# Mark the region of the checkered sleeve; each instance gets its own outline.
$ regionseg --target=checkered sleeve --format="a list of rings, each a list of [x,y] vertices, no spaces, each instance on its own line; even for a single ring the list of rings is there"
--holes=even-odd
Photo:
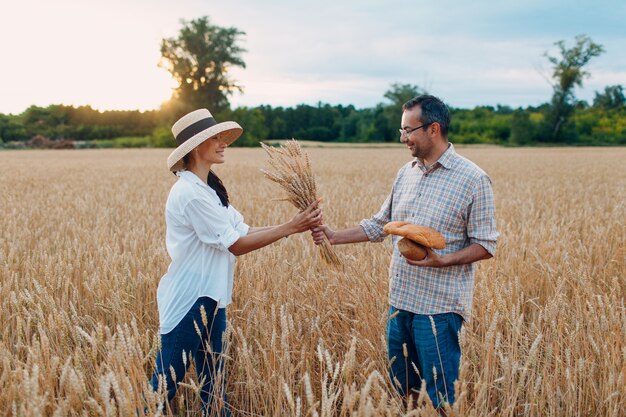
[[[477,181],[474,190],[471,203],[468,209],[469,213],[468,218],[467,233],[471,243],[476,243],[482,246],[493,256],[495,256],[496,248],[496,242],[499,235],[496,228],[495,210],[494,197],[490,178],[486,175],[482,175]]]
[[[393,194],[393,190],[388,196],[381,207],[380,211],[369,219],[364,219],[359,223],[370,241],[375,242],[382,242],[387,235],[383,230],[384,225],[390,221],[391,221],[391,213]]]

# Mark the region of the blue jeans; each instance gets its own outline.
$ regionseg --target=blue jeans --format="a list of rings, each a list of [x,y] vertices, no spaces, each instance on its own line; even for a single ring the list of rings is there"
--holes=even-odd
[[[168,402],[174,397],[177,389],[177,383],[183,381],[191,356],[194,360],[199,381],[202,385],[200,394],[205,415],[229,416],[229,412],[226,406],[226,400],[224,376],[224,362],[222,356],[222,339],[226,326],[226,313],[225,308],[217,308],[217,302],[209,297],[199,297],[178,325],[169,333],[161,335],[161,349],[156,356],[156,366],[151,381],[152,388],[157,392],[159,385],[159,379],[166,381]],[[201,312],[201,306],[206,311],[207,326],[203,322]],[[173,369],[176,379],[174,381],[171,369]],[[184,354],[186,358],[186,364],[183,360]]]
[[[419,390],[421,386],[421,380],[425,381],[428,394],[435,408],[442,408],[444,401],[452,405],[454,401],[454,383],[458,378],[461,353],[459,343],[458,334],[461,329],[463,320],[461,316],[455,313],[447,313],[431,315],[421,315],[397,309],[391,305],[389,312],[390,316],[397,312],[396,316],[388,320],[387,329],[388,356],[393,362],[390,369],[390,376],[395,387],[401,395],[407,395],[412,388]],[[406,344],[407,358],[404,354],[403,344]],[[436,338],[434,333],[432,319],[436,328]],[[397,378],[398,384],[393,380]]]

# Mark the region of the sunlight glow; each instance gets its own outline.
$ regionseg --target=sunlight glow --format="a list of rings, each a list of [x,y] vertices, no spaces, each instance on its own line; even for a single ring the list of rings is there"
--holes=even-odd
[[[170,34],[144,28],[136,18],[139,11],[133,8],[137,6],[120,4],[113,7],[104,2],[96,4],[64,0],[50,4],[41,1],[26,0],[12,4],[0,28],[0,37],[3,41],[3,56],[15,58],[10,65],[3,64],[0,70],[0,113],[19,113],[31,105],[46,106],[51,104],[88,105],[101,110],[110,109],[136,109],[143,110],[156,109],[171,96],[176,83],[165,69],[159,67],[160,53],[159,49],[160,39]]]

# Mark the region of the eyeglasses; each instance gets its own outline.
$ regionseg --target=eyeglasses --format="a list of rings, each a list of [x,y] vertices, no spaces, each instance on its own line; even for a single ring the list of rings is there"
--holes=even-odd
[[[413,132],[421,128],[424,128],[432,124],[432,122],[430,123],[423,124],[417,127],[409,129],[402,129],[404,128],[399,129],[400,135],[400,137],[407,137]]]

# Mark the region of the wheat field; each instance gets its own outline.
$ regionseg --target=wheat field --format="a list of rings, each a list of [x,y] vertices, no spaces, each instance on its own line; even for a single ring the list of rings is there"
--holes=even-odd
[[[194,372],[187,373],[172,408],[163,407],[162,399],[149,389],[158,332],[156,287],[169,262],[165,246],[164,203],[175,178],[165,167],[168,150],[87,150],[79,151],[0,151],[0,239],[0,416],[131,416],[147,405],[149,414],[200,415]],[[461,333],[463,354],[455,404],[447,415],[455,416],[626,416],[626,204],[626,149],[574,148],[520,149],[460,147],[456,150],[484,168],[493,180],[500,236],[496,258],[481,262],[477,271],[472,319]],[[345,268],[337,271],[326,268],[307,234],[292,237],[238,259],[233,304],[228,307],[227,388],[232,416],[437,416],[429,404],[407,411],[388,379],[384,328],[387,316],[388,267],[391,253],[390,239],[381,244],[366,243],[334,247]],[[379,210],[397,171],[410,157],[404,148],[308,148],[328,224],[336,228],[351,226]],[[234,205],[254,227],[285,222],[295,214],[293,206],[272,199],[283,197],[279,188],[260,174],[267,162],[262,149],[228,149],[225,165],[215,168],[229,190]]]

